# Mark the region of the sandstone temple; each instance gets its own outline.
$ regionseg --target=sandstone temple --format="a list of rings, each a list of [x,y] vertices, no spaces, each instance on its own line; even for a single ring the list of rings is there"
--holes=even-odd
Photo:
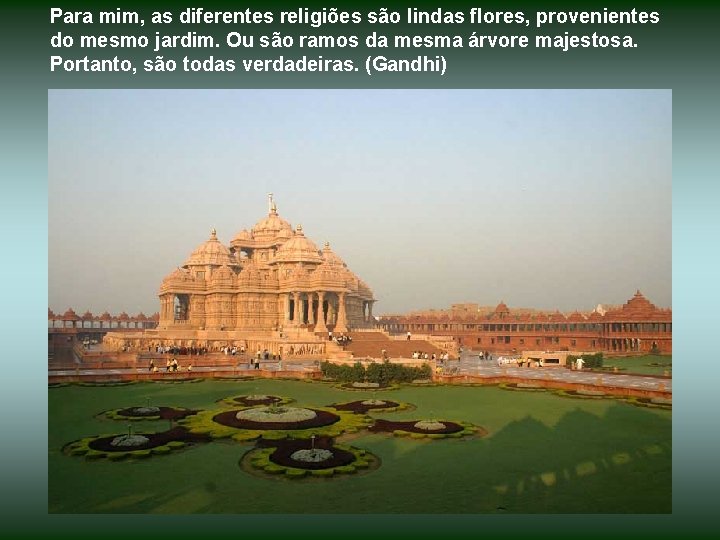
[[[175,345],[210,347],[236,345],[257,346],[277,352],[281,343],[294,343],[316,349],[312,344],[326,346],[328,331],[338,335],[357,329],[374,327],[373,306],[375,299],[371,290],[326,243],[321,250],[305,235],[300,225],[294,228],[278,214],[277,206],[270,193],[268,203],[268,215],[259,221],[249,230],[243,229],[226,245],[219,240],[213,228],[207,241],[196,248],[183,263],[163,279],[159,292],[160,307],[157,328],[139,332],[109,333],[104,340],[110,346],[128,345],[143,347],[171,343]]]

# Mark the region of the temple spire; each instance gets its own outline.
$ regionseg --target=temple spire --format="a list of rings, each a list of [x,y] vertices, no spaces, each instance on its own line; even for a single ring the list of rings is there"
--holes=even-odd
[[[273,193],[268,193],[268,197],[269,213],[270,215],[275,214],[277,214],[277,207],[275,202],[274,201],[273,197]]]

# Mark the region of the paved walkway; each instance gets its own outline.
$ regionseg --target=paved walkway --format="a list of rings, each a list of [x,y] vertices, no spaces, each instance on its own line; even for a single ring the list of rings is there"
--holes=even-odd
[[[549,367],[537,368],[498,366],[496,360],[481,360],[475,355],[463,354],[459,363],[450,361],[449,367],[458,367],[458,373],[464,375],[494,376],[505,375],[541,380],[550,380],[591,384],[597,384],[600,377],[605,385],[652,390],[657,390],[663,387],[665,391],[672,392],[672,379],[668,378],[607,372],[574,371],[561,367]]]
[[[456,368],[459,375],[485,376],[489,377],[505,375],[530,379],[559,381],[590,384],[597,384],[600,377],[605,385],[648,390],[664,390],[672,393],[672,379],[667,378],[606,372],[575,371],[557,367],[531,368],[503,366],[499,367],[495,360],[480,360],[476,355],[464,354],[459,362],[451,360],[447,368]],[[100,376],[148,374],[147,368],[123,368],[116,369],[49,370],[49,375],[70,376]],[[243,376],[252,375],[252,370],[248,369],[248,364],[244,362],[236,366],[201,366],[193,367],[192,374],[214,373],[223,376]],[[282,362],[282,371],[298,372],[313,369],[317,362],[311,360]],[[279,371],[280,365],[276,362],[262,362],[261,369],[268,371]],[[177,375],[187,376],[187,371],[182,369]],[[158,375],[167,374],[163,368],[158,370]],[[169,373],[169,378],[177,374]]]

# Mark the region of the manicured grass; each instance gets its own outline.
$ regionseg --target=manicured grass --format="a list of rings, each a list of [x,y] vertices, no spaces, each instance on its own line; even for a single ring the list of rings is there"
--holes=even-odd
[[[417,409],[372,415],[376,417],[403,420],[430,418],[472,422],[489,430],[488,437],[459,440],[418,440],[363,432],[353,437],[351,445],[369,450],[381,459],[380,469],[361,475],[351,475],[325,480],[289,480],[261,477],[244,472],[238,465],[242,455],[254,446],[227,441],[216,441],[149,459],[114,462],[63,455],[63,444],[93,434],[127,432],[127,424],[94,416],[103,410],[146,404],[192,408],[214,408],[219,398],[244,394],[267,394],[294,397],[299,405],[322,405],[384,395],[343,391],[328,384],[293,381],[256,380],[237,382],[206,381],[198,384],[164,385],[147,383],[115,388],[66,387],[49,389],[49,513],[471,513],[671,513],[671,412],[639,408],[613,400],[573,400],[541,392],[509,392],[493,387],[405,387],[392,392],[392,399],[414,404]],[[134,431],[168,429],[168,421],[133,422]]]
[[[663,375],[666,370],[672,373],[672,356],[648,355],[631,357],[604,358],[603,366],[610,367],[616,366],[620,368],[625,368],[621,373],[633,373],[653,375]],[[661,364],[661,366],[652,366],[648,364]],[[667,366],[664,364],[670,364]]]

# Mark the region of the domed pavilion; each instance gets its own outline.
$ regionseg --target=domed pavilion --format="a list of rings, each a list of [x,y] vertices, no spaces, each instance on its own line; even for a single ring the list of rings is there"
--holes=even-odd
[[[321,249],[305,235],[301,226],[293,227],[279,216],[275,202],[270,193],[268,214],[249,230],[243,229],[226,245],[219,240],[214,228],[207,240],[196,248],[183,263],[164,278],[159,289],[160,307],[158,327],[138,335],[106,336],[105,341],[111,345],[117,340],[143,347],[155,344],[169,344],[214,346],[239,343],[276,350],[281,339],[286,342],[290,333],[296,342],[308,343],[326,341],[328,331],[337,335],[355,329],[373,327],[374,319],[372,312],[375,299],[370,288],[349,269],[345,263],[327,244]]]

